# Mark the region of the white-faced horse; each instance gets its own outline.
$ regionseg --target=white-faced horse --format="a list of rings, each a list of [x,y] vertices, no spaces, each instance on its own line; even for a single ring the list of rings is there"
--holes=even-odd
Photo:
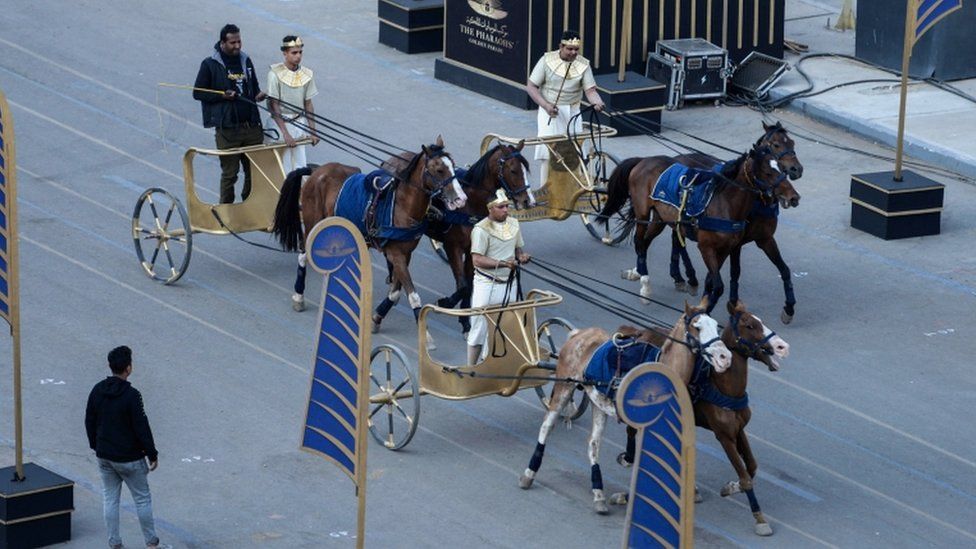
[[[704,312],[707,301],[703,300],[699,306],[692,308],[686,304],[684,313],[678,320],[660,347],[660,354],[657,359],[673,371],[686,383],[690,380],[697,356],[703,356],[718,371],[723,371],[730,366],[731,354],[719,336],[717,322]],[[583,380],[591,359],[606,343],[615,344],[622,337],[632,338],[634,342],[648,343],[663,336],[651,329],[642,330],[623,326],[614,337],[599,327],[572,331],[568,340],[561,348],[555,374],[557,378]],[[593,406],[593,423],[588,444],[588,454],[591,466],[591,484],[594,508],[597,513],[606,514],[609,510],[603,490],[602,475],[599,463],[599,451],[607,418],[618,416],[612,397],[600,391],[596,385],[589,384],[585,391]],[[541,464],[547,440],[563,407],[570,403],[577,384],[563,381],[555,383],[545,418],[539,432],[537,445],[528,466],[519,480],[520,487],[524,489],[531,487]]]

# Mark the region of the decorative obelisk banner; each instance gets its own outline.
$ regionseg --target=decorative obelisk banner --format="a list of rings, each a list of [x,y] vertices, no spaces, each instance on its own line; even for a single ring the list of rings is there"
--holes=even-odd
[[[22,420],[19,292],[18,238],[17,231],[16,173],[13,122],[5,95],[0,89],[0,316],[8,322],[12,336],[13,362],[13,371],[16,477],[20,479],[24,478],[23,467],[23,443]]]
[[[621,418],[630,426],[638,429],[636,450],[628,504],[623,548],[659,547],[693,548],[694,509],[695,431],[693,408],[687,389],[678,377],[659,363],[645,363],[629,372],[621,382],[616,399]]]
[[[365,534],[366,458],[366,442],[371,323],[372,275],[370,260],[365,242],[355,225],[342,218],[332,217],[319,222],[309,234],[306,247],[308,262],[325,277],[307,411],[300,448],[317,454],[334,463],[354,481],[359,502],[357,547],[363,547]]]

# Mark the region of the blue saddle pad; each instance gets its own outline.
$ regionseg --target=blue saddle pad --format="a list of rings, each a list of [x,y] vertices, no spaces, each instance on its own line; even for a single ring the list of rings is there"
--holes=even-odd
[[[626,346],[618,348],[611,339],[598,348],[591,358],[584,372],[584,380],[593,383],[597,383],[596,388],[602,393],[612,397],[611,383],[618,368],[618,356],[621,377],[635,367],[646,362],[656,361],[660,353],[660,349],[648,343],[635,341],[631,338],[626,338],[617,342]]]
[[[397,192],[395,188],[388,192],[380,192],[388,187],[393,176],[384,170],[375,170],[367,174],[360,173],[350,176],[343,184],[336,201],[335,214],[353,222],[364,236],[372,237],[379,241],[392,240],[417,240],[423,234],[424,222],[409,228],[395,227],[393,223],[394,207]],[[376,206],[375,227],[367,227],[366,214],[373,201],[378,201]]]
[[[652,195],[654,199],[671,205],[680,209],[683,190],[681,185],[689,185],[693,181],[685,207],[685,214],[689,217],[702,216],[712,197],[714,189],[713,178],[714,172],[691,168],[675,162],[660,175],[653,188]]]

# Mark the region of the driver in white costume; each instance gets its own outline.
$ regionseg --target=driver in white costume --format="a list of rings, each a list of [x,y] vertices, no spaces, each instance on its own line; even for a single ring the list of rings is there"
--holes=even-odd
[[[523,251],[524,244],[518,220],[508,216],[508,209],[512,202],[503,189],[498,189],[495,197],[488,205],[488,216],[474,226],[471,235],[471,256],[475,271],[471,302],[472,308],[502,303],[515,297],[514,270],[518,264],[528,263],[531,256]],[[472,317],[470,330],[467,337],[469,366],[478,363],[487,335],[487,322],[483,315]]]
[[[567,30],[563,33],[558,50],[547,52],[539,60],[531,72],[526,88],[527,93],[539,107],[537,115],[538,137],[566,136],[570,120],[580,112],[580,103],[584,94],[589,102],[598,113],[604,111],[604,104],[597,90],[595,81],[589,60],[579,55],[582,44],[580,36],[576,31]],[[540,171],[540,188],[548,180],[549,164],[549,149],[545,146],[536,146],[535,159],[543,161]],[[578,116],[574,123],[574,132],[582,132],[582,125]]]
[[[281,137],[288,147],[282,151],[282,162],[285,173],[307,166],[305,146],[295,144],[297,140],[310,136],[313,147],[320,140],[315,133],[314,110],[312,100],[318,93],[311,70],[301,65],[303,53],[303,43],[300,37],[289,35],[284,37],[281,48],[285,62],[272,65],[267,77],[267,92],[273,120],[277,127]],[[309,129],[312,133],[307,132],[305,128]]]

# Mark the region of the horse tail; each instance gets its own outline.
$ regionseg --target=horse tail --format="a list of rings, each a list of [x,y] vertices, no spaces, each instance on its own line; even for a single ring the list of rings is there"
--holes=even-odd
[[[302,184],[302,177],[310,175],[313,170],[309,167],[303,167],[295,170],[287,175],[281,188],[279,200],[276,206],[272,231],[284,250],[289,251],[300,251],[301,247],[303,234],[300,205],[300,199]]]
[[[632,171],[643,159],[639,157],[634,157],[625,160],[615,168],[608,179],[607,186],[607,198],[603,208],[599,214],[599,220],[603,222],[609,230],[610,216],[620,211],[629,198],[629,178]]]

